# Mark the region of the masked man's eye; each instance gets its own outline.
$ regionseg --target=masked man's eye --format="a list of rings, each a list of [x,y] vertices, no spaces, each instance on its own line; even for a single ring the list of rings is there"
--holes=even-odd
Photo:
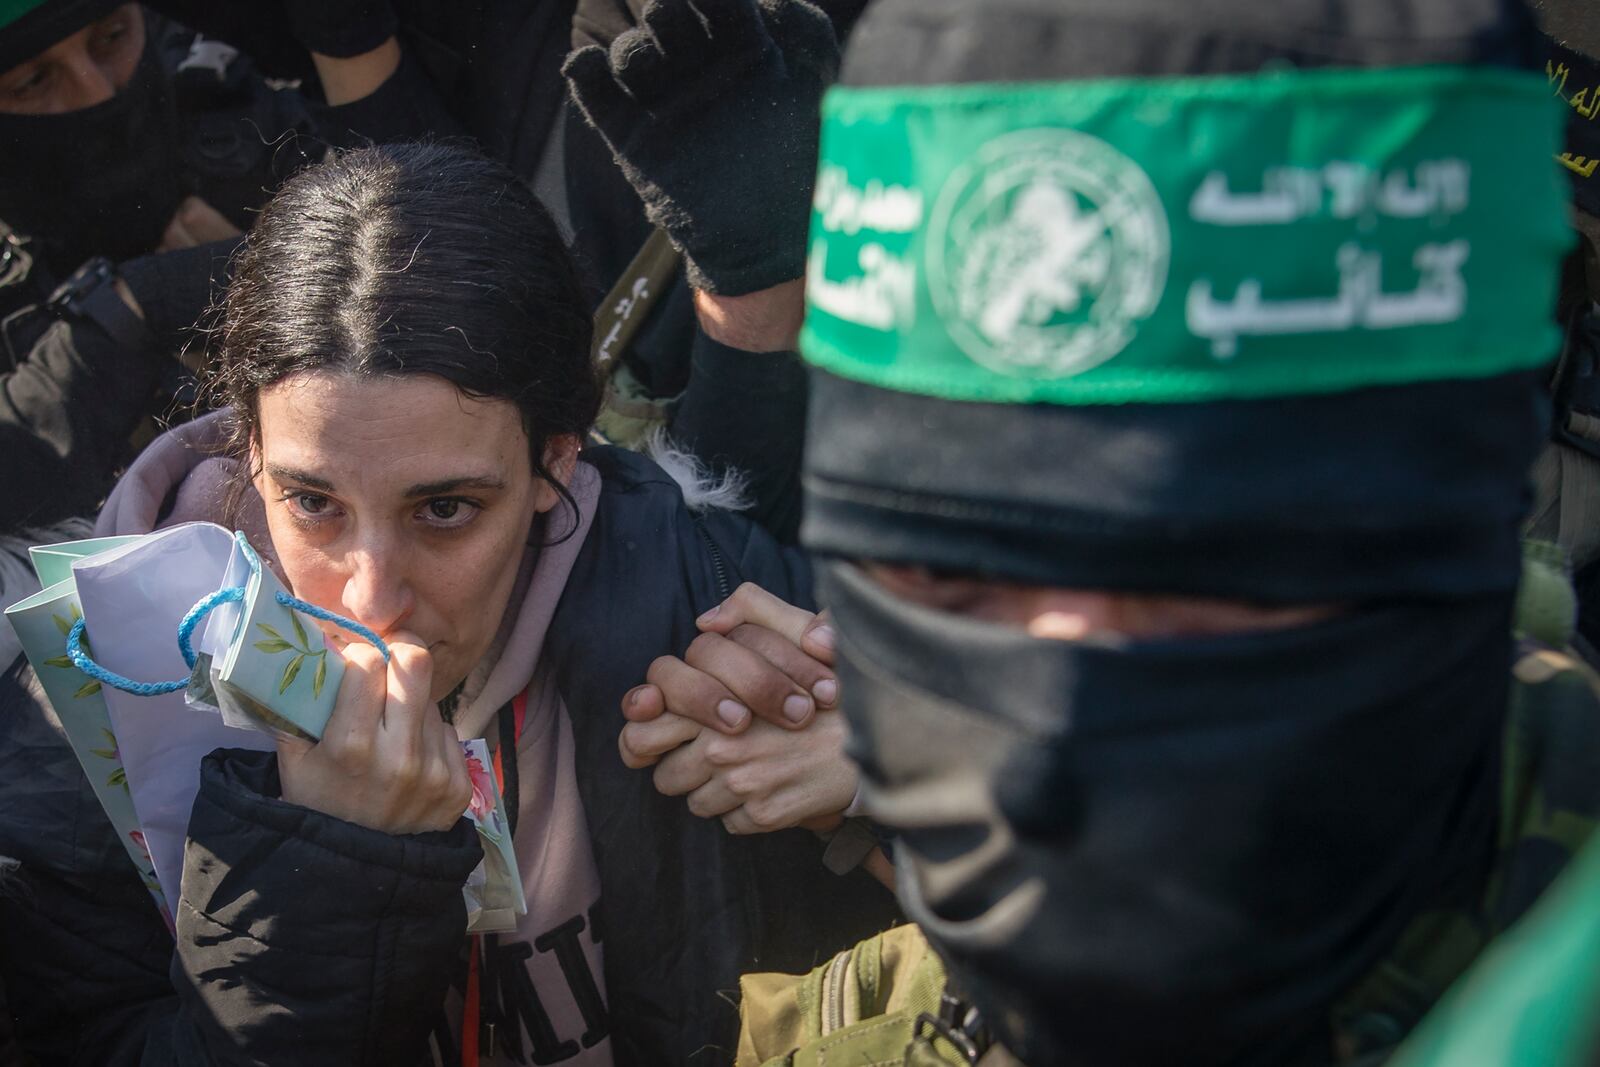
[[[35,67],[29,72],[5,83],[3,91],[6,96],[18,102],[23,102],[33,99],[42,93],[48,84],[49,78],[48,68],[43,65]]]
[[[975,607],[989,590],[989,585],[967,575],[917,566],[893,566],[880,565],[867,568],[869,573],[891,592],[915,603],[946,612],[963,613]]]
[[[137,16],[136,9],[130,10],[127,6],[112,12],[95,24],[91,39],[97,43],[111,43],[127,35],[131,28],[132,19]]]

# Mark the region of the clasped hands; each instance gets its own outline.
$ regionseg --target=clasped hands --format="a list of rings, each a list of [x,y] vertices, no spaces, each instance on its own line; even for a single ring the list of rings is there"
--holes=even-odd
[[[791,605],[747,582],[723,603],[696,620],[701,632],[681,658],[664,656],[651,663],[646,682],[623,696],[623,713],[629,721],[618,739],[622,759],[631,769],[654,767],[654,785],[665,795],[684,796],[691,811],[702,818],[721,818],[728,831],[740,835],[801,826],[822,832],[837,826],[856,795],[858,773],[844,753],[845,724],[837,708],[838,683],[833,671],[833,633],[828,618]]]

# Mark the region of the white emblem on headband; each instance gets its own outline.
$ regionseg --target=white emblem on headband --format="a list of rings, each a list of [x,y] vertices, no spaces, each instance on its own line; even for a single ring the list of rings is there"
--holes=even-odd
[[[1017,377],[1058,378],[1083,373],[1120,353],[1134,336],[1137,324],[1156,310],[1166,283],[1170,244],[1167,219],[1160,197],[1144,172],[1131,160],[1101,140],[1071,129],[1039,129],[1009,134],[991,141],[948,179],[934,208],[927,240],[928,282],[933,303],[953,339],[970,358],[996,372]]]

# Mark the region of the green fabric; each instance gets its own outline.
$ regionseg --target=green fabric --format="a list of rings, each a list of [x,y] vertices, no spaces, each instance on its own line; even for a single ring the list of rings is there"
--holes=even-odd
[[[741,1030],[735,1067],[819,1067],[829,1064],[899,1064],[913,1050],[937,1063],[964,1063],[942,1040],[917,1040],[916,1021],[922,1013],[937,1013],[945,982],[944,967],[917,927],[906,924],[861,942],[803,976],[752,973],[741,978]]]
[[[0,28],[10,25],[24,15],[48,2],[48,0],[0,0]]]
[[[677,397],[661,398],[652,397],[624,363],[618,362],[614,368],[603,406],[597,417],[595,427],[606,443],[615,444],[633,451],[645,452],[653,435],[667,426]]]
[[[1493,1064],[1499,1067],[1589,1067],[1600,1060],[1600,844],[1589,847],[1528,918],[1503,937],[1445,1000],[1390,1062],[1392,1067],[1455,1067],[1462,1064]]]
[[[1552,648],[1566,648],[1574,635],[1577,613],[1577,597],[1571,583],[1570,570],[1565,551],[1553,542],[1524,537],[1521,579],[1519,583],[1514,614],[1514,633]]]
[[[1287,72],[1256,76],[905,88],[835,88],[825,100],[822,156],[813,215],[803,350],[810,361],[836,374],[891,389],[961,400],[1058,403],[1177,402],[1331,392],[1391,383],[1487,376],[1542,364],[1553,356],[1558,334],[1551,320],[1558,263],[1569,246],[1563,185],[1548,160],[1559,149],[1562,112],[1537,74],[1485,68],[1424,67],[1382,70]]]

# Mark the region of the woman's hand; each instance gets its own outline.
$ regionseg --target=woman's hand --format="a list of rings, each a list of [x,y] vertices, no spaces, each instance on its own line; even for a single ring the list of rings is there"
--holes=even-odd
[[[386,665],[377,649],[355,642],[342,649],[346,672],[322,740],[316,744],[293,738],[279,738],[278,750],[283,799],[383,833],[407,834],[450,829],[465,811],[472,794],[465,760],[453,729],[444,722],[430,696],[432,664],[430,655],[415,637],[402,634],[388,640],[392,658]]]
[[[654,771],[654,783],[662,794],[686,797],[690,811],[703,818],[721,818],[728,831],[738,834],[767,832],[797,826],[820,830],[834,827],[857,793],[858,771],[842,752],[847,728],[839,711],[820,712],[805,730],[789,731],[758,720],[738,736],[726,736],[670,713],[651,722],[630,724],[624,731],[636,731],[630,741],[645,751],[662,751]],[[625,743],[624,760],[630,760]]]
[[[670,712],[725,734],[738,734],[757,718],[791,731],[805,728],[816,711],[837,706],[838,686],[833,670],[833,635],[827,613],[817,614],[789,604],[750,582],[743,584],[724,602],[696,620],[701,632],[682,657],[663,656],[651,663],[645,683],[624,694],[623,713],[630,722],[645,722]]]
[[[833,649],[827,618],[786,603],[748,582],[720,606],[697,620],[702,632],[682,658],[662,657],[651,665],[647,682],[623,697],[624,715],[630,720],[618,740],[624,764],[635,769],[655,766],[655,785],[664,794],[686,796],[690,810],[703,817],[721,817],[731,833],[762,832],[801,825],[814,829],[832,828],[856,796],[857,768],[842,754],[846,726],[837,710],[837,681],[832,671]]]

